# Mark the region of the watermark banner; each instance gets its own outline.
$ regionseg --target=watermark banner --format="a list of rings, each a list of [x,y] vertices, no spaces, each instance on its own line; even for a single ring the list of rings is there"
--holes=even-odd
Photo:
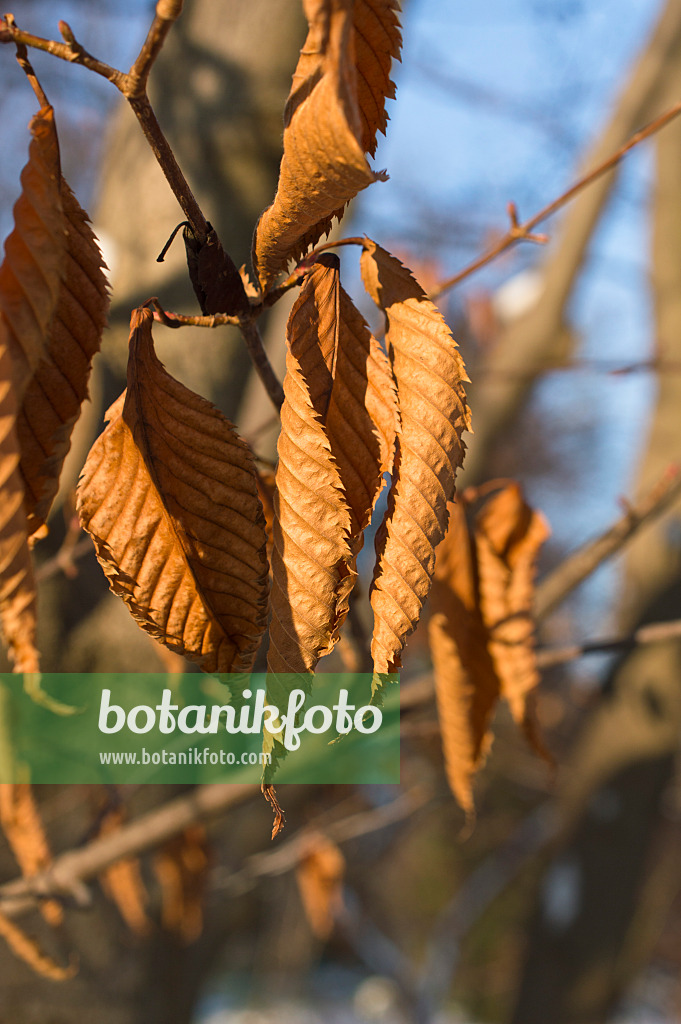
[[[399,783],[399,688],[397,675],[373,677],[369,674],[268,675],[141,674],[43,674],[40,678],[0,673],[0,783],[23,781],[67,784],[252,783]]]

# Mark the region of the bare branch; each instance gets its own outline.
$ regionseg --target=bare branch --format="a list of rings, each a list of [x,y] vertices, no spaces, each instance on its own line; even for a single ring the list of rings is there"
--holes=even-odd
[[[43,51],[65,61],[83,66],[107,79],[122,91],[126,74],[93,57],[76,41],[68,25],[64,22],[60,22],[60,28],[67,41],[62,43],[45,39],[19,29],[14,20],[13,15],[7,14],[0,22],[0,43],[12,43]]]
[[[157,120],[146,93],[146,85],[151,68],[160,51],[172,22],[179,14],[182,3],[159,0],[154,20],[137,59],[127,74],[98,60],[88,53],[78,41],[69,25],[61,20],[59,27],[65,41],[61,43],[35,36],[18,28],[11,14],[0,20],[0,41],[41,50],[68,62],[81,65],[112,82],[126,98],[130,104],[169,184],[197,238],[204,242],[208,232],[207,222],[178,164]]]
[[[681,495],[681,471],[678,466],[671,466],[657,484],[637,507],[627,507],[624,515],[599,537],[580,548],[568,557],[537,586],[534,604],[534,614],[537,621],[543,620],[581,583],[605,561],[618,553],[621,549],[641,527],[657,518]]]
[[[6,917],[16,917],[32,909],[37,899],[66,896],[86,905],[87,893],[83,884],[120,859],[141,854],[156,847],[195,823],[220,814],[258,794],[258,786],[242,784],[212,784],[198,787],[189,794],[176,798],[124,825],[117,831],[94,840],[84,847],[68,851],[55,859],[48,870],[27,878],[16,879],[0,887],[0,905]]]
[[[284,403],[284,394],[282,386],[273,369],[266,353],[261,335],[255,322],[251,320],[242,320],[239,325],[240,329],[257,372],[273,404],[278,411]]]
[[[514,218],[515,204],[508,204],[511,215],[511,227],[502,238],[485,252],[456,274],[437,285],[431,291],[429,297],[435,299],[489,263],[521,239],[542,243],[547,241],[546,236],[533,235],[534,228],[562,208],[584,189],[617,166],[632,149],[667,125],[681,113],[681,100],[637,132],[621,147],[609,157],[588,173],[581,177],[559,196],[522,224],[518,223],[517,213]]]
[[[539,648],[537,652],[537,660],[540,668],[546,668],[565,663],[595,653],[614,653],[628,651],[638,646],[681,639],[681,620],[653,623],[640,627],[627,636],[584,642],[586,643],[554,647]]]
[[[131,90],[131,94],[140,96],[145,93],[150,71],[161,50],[168,32],[173,23],[180,15],[183,5],[181,0],[161,0],[157,3],[154,19],[141,50],[128,75],[128,86]]]
[[[240,894],[251,889],[260,878],[284,874],[296,867],[305,851],[311,830],[320,831],[330,840],[340,843],[377,831],[408,818],[430,800],[431,794],[421,787],[415,786],[389,803],[367,811],[361,811],[327,823],[316,820],[297,832],[293,837],[268,851],[251,856],[240,870],[232,871],[223,868],[214,874],[211,887],[218,890],[227,890],[231,893]]]

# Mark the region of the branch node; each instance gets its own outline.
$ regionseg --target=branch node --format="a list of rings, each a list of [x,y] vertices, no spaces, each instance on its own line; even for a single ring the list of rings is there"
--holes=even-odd
[[[183,4],[183,0],[158,0],[156,7],[156,15],[160,18],[166,21],[173,21],[177,20],[182,12]]]

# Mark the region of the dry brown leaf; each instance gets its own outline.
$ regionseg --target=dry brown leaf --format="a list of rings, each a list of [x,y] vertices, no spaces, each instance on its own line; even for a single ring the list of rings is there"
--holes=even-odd
[[[374,157],[376,149],[376,137],[378,130],[385,135],[388,119],[385,110],[385,100],[395,98],[395,87],[390,77],[392,59],[399,59],[402,41],[398,16],[399,4],[394,0],[355,0],[353,16],[357,73],[357,97],[362,129],[361,140],[364,150]]]
[[[447,524],[447,505],[454,495],[456,469],[461,466],[465,449],[461,436],[471,425],[463,384],[467,379],[461,357],[445,321],[406,267],[375,243],[366,238],[361,260],[362,275],[366,289],[385,314],[387,343],[397,390],[400,426],[387,513],[377,538],[377,562],[371,596],[374,618],[372,653],[377,674],[397,670],[406,639],[416,626],[431,585],[435,562],[434,549],[444,536]]]
[[[257,482],[258,494],[262,503],[265,520],[265,526],[267,541],[267,554],[268,564],[271,564],[271,560],[273,540],[274,505],[275,481],[275,473],[273,469],[268,469],[257,468]]]
[[[513,715],[535,750],[551,762],[536,728],[531,697],[539,678],[534,650],[534,627],[531,614],[535,565],[538,551],[549,532],[545,519],[526,504],[519,486],[512,482],[488,501],[476,517],[473,534],[468,525],[462,500],[451,508],[450,528],[438,550],[435,577],[431,596],[429,632],[446,769],[450,788],[470,819],[473,815],[472,780],[491,744],[489,726],[499,696],[508,699]]]
[[[43,825],[31,785],[26,783],[12,784],[0,784],[0,824],[10,847],[23,875],[29,877],[47,869],[52,859]],[[62,906],[57,901],[48,901],[41,904],[41,912],[49,924],[56,925],[63,920]]]
[[[203,899],[207,877],[208,859],[205,827],[195,824],[173,839],[154,855],[154,869],[159,880],[162,894],[162,924],[165,929],[175,934],[185,943],[191,943],[200,936],[203,926]]]
[[[142,876],[139,858],[128,857],[120,859],[107,867],[100,877],[102,887],[107,895],[117,907],[123,919],[132,932],[141,937],[146,937],[151,932],[151,922],[147,914],[148,894]],[[118,831],[124,821],[124,813],[119,807],[105,814],[100,827],[99,836],[109,835]]]
[[[276,482],[273,566],[273,609],[270,669],[277,672],[310,672],[336,642],[355,577],[355,558],[382,484],[383,475],[391,466],[396,426],[396,398],[387,359],[340,284],[338,258],[324,255],[308,274],[288,324],[289,349]]]
[[[52,107],[44,106],[32,120],[29,160],[21,175],[22,193],[14,208],[15,227],[5,243],[5,258],[0,269],[0,481],[4,497],[0,519],[0,617],[16,671],[36,672],[39,666],[35,643],[35,588],[27,538],[41,531],[57,489],[63,461],[70,444],[70,435],[86,394],[91,358],[98,349],[108,304],[101,257],[85,215],[61,176],[58,144]]]
[[[213,406],[169,376],[155,355],[152,336],[152,312],[143,308],[132,315],[127,390],[108,412],[109,424],[88,455],[79,486],[78,503],[82,526],[93,536],[97,554],[114,593],[122,597],[142,629],[209,672],[249,671],[266,623],[268,586],[264,522],[252,456],[227,419]]]
[[[349,540],[351,522],[340,476],[318,406],[328,401],[332,381],[319,344],[320,331],[316,322],[315,274],[309,275],[292,310],[287,329],[288,347],[276,475],[274,538],[272,561],[272,613],[268,670],[274,673],[310,672],[335,643],[354,578]]]
[[[443,541],[438,547],[435,573],[430,600],[429,639],[434,671],[437,704],[447,778],[452,792],[470,820],[474,814],[472,779],[484,760],[491,742],[489,730],[492,716],[500,694],[500,685],[488,645],[489,637],[479,609],[475,557],[463,502],[450,505],[450,525]]]
[[[0,316],[0,592],[0,622],[13,664],[14,671],[35,673],[39,670],[38,652],[35,645],[36,623],[36,588],[27,532],[23,483],[19,469],[20,454],[16,428],[17,406],[10,353],[6,344],[7,330],[5,323]]]
[[[298,258],[325,233],[330,230],[333,217],[340,217],[347,202],[380,177],[369,167],[362,142],[363,128],[358,105],[353,4],[348,0],[305,0],[305,11],[309,24],[309,32],[294,75],[292,89],[285,110],[284,148],[277,190],[273,204],[263,213],[256,228],[253,251],[253,261],[261,287],[265,291],[290,260]],[[366,125],[363,134],[371,134]]]
[[[29,534],[35,534],[45,522],[58,488],[62,466],[69,449],[72,431],[87,395],[92,358],[99,350],[108,310],[109,301],[101,254],[87,217],[67,184],[61,180],[61,195],[67,244],[62,282],[55,314],[49,328],[46,350],[25,389],[17,425],[21,454],[20,469],[24,477]]]
[[[501,692],[509,703],[514,718],[525,730],[534,746],[538,745],[529,697],[539,681],[534,645],[534,624],[532,616],[532,604],[537,555],[550,532],[546,519],[527,505],[518,484],[512,483],[488,501],[476,519],[475,539],[477,554],[481,612],[490,636],[490,651],[500,680]]]
[[[383,476],[392,469],[398,423],[397,396],[391,369],[383,349],[371,334],[365,321],[340,284],[339,262],[336,256],[322,256],[310,276],[315,282],[320,329],[326,318],[326,310],[334,312],[336,327],[325,331],[336,340],[332,368],[333,382],[327,408],[323,415],[332,453],[338,467],[351,518],[350,542],[354,553],[360,549],[363,532],[369,522],[383,483]],[[329,343],[320,339],[320,343],[330,348]]]
[[[65,244],[60,188],[59,156],[52,109],[46,106],[32,119],[29,158],[21,176],[22,191],[14,209],[15,227],[5,243],[5,257],[0,270],[0,494],[0,618],[15,672],[36,672],[39,667],[35,641],[36,618],[35,587],[24,505],[24,486],[19,467],[21,453],[17,425],[23,393],[46,351],[48,334],[59,296]]]
[[[67,968],[59,965],[40,949],[37,943],[12,921],[0,911],[0,935],[4,938],[12,952],[34,970],[39,975],[53,981],[64,981],[74,977],[77,972],[77,964],[73,961]]]
[[[30,123],[32,138],[29,149],[29,159],[21,175],[22,192],[14,208],[14,229],[5,242],[5,257],[0,270],[0,311],[7,327],[7,344],[11,352],[15,385],[20,400],[31,377],[46,354],[49,331],[60,295],[67,245],[62,200],[59,152],[52,107],[42,108]]]
[[[261,791],[265,799],[269,803],[274,815],[271,835],[272,841],[284,829],[286,822],[285,813],[278,801],[275,788],[271,783],[261,782]]]
[[[345,872],[345,860],[339,848],[327,837],[321,834],[316,834],[310,837],[296,869],[296,879],[307,919],[313,934],[323,942],[330,936],[336,919],[343,906],[342,886]]]

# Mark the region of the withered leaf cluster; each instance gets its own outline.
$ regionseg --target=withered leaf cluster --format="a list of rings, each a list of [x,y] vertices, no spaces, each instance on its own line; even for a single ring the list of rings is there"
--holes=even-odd
[[[534,690],[539,680],[534,645],[532,602],[537,556],[550,531],[543,516],[528,506],[517,483],[510,483],[488,500],[469,525],[465,501],[461,497],[451,508],[451,525],[438,551],[430,608],[429,637],[435,676],[438,709],[448,781],[454,795],[469,816],[473,814],[472,778],[486,756],[491,742],[490,723],[500,697],[507,701],[513,716],[537,751],[544,754],[536,731],[533,710]]]
[[[109,583],[144,632],[208,672],[249,672],[270,621],[268,668],[274,679],[284,673],[312,673],[337,644],[357,577],[357,559],[377,508],[381,509],[370,598],[373,615],[371,653],[377,690],[383,675],[399,670],[405,643],[419,622],[435,576],[435,599],[430,629],[447,766],[452,788],[465,809],[471,811],[470,779],[486,751],[491,713],[500,695],[506,697],[517,720],[530,730],[528,699],[536,681],[529,613],[534,560],[546,528],[512,485],[486,504],[471,534],[461,505],[452,504],[470,422],[463,362],[444,318],[407,267],[370,238],[359,239],[362,285],[384,319],[377,338],[341,283],[340,260],[317,245],[356,194],[385,175],[372,167],[379,133],[387,128],[386,100],[395,95],[389,72],[402,47],[397,0],[303,0],[308,29],[285,108],[282,158],[276,195],[255,226],[252,254],[255,286],[237,270],[211,227],[205,239],[185,227],[189,272],[203,314],[225,313],[249,325],[275,295],[292,263],[300,291],[289,318],[277,467],[273,474],[258,473],[252,451],[221,411],[169,375],[155,354],[152,326],[161,316],[145,306],[131,312],[127,388],[113,404],[83,469],[76,500],[80,517]],[[86,216],[62,177],[53,110],[46,104],[32,120],[29,155],[0,274],[0,621],[15,671],[37,673],[36,600],[31,544],[43,535],[107,316],[108,294],[100,252]],[[179,934],[196,933],[201,842],[186,836],[185,845],[158,863]],[[27,794],[12,789],[0,801],[0,817],[26,873],[35,872],[50,859]],[[149,927],[137,863],[129,862],[107,876],[107,886],[134,928]],[[319,850],[301,872],[301,890],[316,932],[325,932],[334,895],[323,896]],[[33,854],[22,853],[27,835]],[[20,807],[25,825],[15,826]]]

